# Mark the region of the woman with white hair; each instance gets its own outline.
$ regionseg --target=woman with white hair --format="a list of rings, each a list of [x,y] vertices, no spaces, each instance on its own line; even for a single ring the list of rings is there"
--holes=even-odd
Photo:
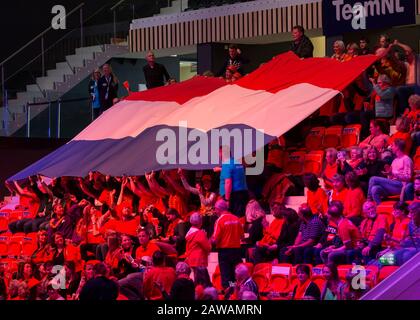
[[[207,237],[206,232],[201,229],[202,223],[202,217],[200,213],[195,212],[191,215],[190,220],[191,227],[186,236],[186,246],[185,261],[190,267],[194,268],[202,266],[203,267],[208,267],[208,256],[211,250],[211,244]]]
[[[344,42],[340,40],[336,40],[333,45],[333,49],[334,53],[331,58],[340,62],[343,62],[346,56],[345,51],[346,48]]]

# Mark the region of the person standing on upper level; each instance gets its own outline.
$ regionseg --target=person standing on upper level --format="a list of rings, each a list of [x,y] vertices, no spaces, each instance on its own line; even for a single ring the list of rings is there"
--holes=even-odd
[[[293,41],[291,45],[291,49],[295,54],[301,58],[308,58],[313,57],[313,52],[314,48],[312,43],[310,39],[304,34],[305,31],[303,27],[299,25],[297,25],[293,27],[292,32]]]
[[[101,109],[101,113],[113,106],[115,100],[118,96],[118,81],[117,77],[113,74],[111,66],[108,64],[104,64],[102,70],[103,76],[99,79],[98,83],[100,100]]]
[[[160,64],[155,61],[155,56],[153,52],[149,51],[146,56],[147,65],[143,66],[143,71],[146,83],[147,89],[150,89],[163,86],[165,85],[165,81],[168,82],[172,79],[171,78],[164,65]]]

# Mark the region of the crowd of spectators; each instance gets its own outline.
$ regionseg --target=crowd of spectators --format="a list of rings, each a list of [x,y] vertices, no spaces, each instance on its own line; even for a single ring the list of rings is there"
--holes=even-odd
[[[377,63],[346,89],[341,100],[346,110],[341,117],[329,116],[330,124],[362,122],[361,141],[348,149],[328,148],[325,153],[325,164],[320,175],[310,172],[297,176],[287,172],[280,158],[287,147],[299,147],[305,141],[290,140],[287,134],[267,145],[265,171],[256,183],[246,176],[244,166],[221,150],[222,167],[206,172],[187,172],[183,170],[152,172],[140,177],[114,177],[91,171],[87,177],[61,177],[50,180],[41,176],[33,176],[24,181],[6,182],[11,195],[19,197],[19,205],[1,203],[1,212],[26,211],[26,216],[11,222],[0,236],[9,237],[20,235],[36,237],[35,244],[29,254],[0,260],[0,299],[19,300],[195,300],[253,300],[261,298],[266,293],[252,276],[252,269],[260,264],[294,265],[297,278],[279,294],[287,299],[354,299],[358,297],[349,284],[355,275],[350,273],[346,282],[338,276],[337,265],[380,265],[380,257],[392,253],[398,266],[408,261],[420,248],[420,176],[415,176],[414,158],[419,144],[418,118],[420,107],[420,96],[415,94],[415,53],[407,46],[382,35],[378,47],[371,51],[366,39],[346,45],[341,41],[335,41],[333,59],[344,62],[364,54],[374,53],[381,56]],[[118,81],[107,64],[103,69],[103,77],[97,69],[89,88],[96,108],[104,110],[114,102]],[[228,59],[218,75],[243,76],[243,66],[247,61],[236,46],[230,46]],[[292,50],[303,59],[313,56],[313,46],[300,26],[293,28]],[[220,284],[212,282],[208,269],[211,251],[217,252]],[[285,195],[302,195],[304,190],[305,199],[296,211],[284,205]],[[312,266],[321,265],[324,282],[320,287],[312,277]],[[381,211],[383,202],[392,201],[392,216]],[[355,108],[355,92],[363,97],[363,110]],[[319,114],[309,117],[310,124],[323,119]],[[389,128],[396,118],[396,133],[390,136]],[[306,130],[304,123],[293,130]],[[65,281],[60,283],[59,275],[64,275]],[[12,268],[13,262],[18,263],[17,269]]]

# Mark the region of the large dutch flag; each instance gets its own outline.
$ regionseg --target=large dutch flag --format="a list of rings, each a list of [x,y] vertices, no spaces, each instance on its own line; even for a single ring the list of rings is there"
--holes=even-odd
[[[357,57],[347,62],[341,63],[329,58],[321,58],[299,59],[292,51],[279,55],[233,84],[228,84],[222,79],[198,76],[190,80],[176,84],[133,94],[107,111],[68,143],[9,179],[18,180],[36,174],[52,177],[67,176],[86,176],[90,170],[114,176],[131,175],[142,175],[147,172],[180,167],[186,169],[202,169],[214,167],[209,161],[200,163],[190,160],[187,155],[194,142],[189,142],[186,146],[182,139],[192,131],[198,131],[208,135],[212,129],[225,128],[229,130],[238,129],[242,132],[247,129],[264,133],[264,144],[283,134],[313,113],[343,90],[378,58],[371,55]],[[166,156],[173,161],[164,164],[156,157],[166,140],[159,136],[168,131],[175,133],[177,145],[166,152]],[[252,143],[253,150],[262,146]]]

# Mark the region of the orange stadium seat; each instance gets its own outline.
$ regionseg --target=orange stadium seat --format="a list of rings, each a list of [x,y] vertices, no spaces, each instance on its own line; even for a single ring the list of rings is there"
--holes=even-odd
[[[339,278],[344,281],[346,281],[346,278],[348,273],[353,267],[353,265],[339,265],[337,266]]]
[[[24,236],[22,240],[22,256],[31,256],[34,251],[35,251],[36,247],[36,239],[35,241],[32,237]]]
[[[7,259],[2,259],[1,262],[4,266],[6,271],[11,274],[17,271],[18,269],[18,263],[19,263],[16,259],[6,258]]]
[[[304,158],[304,173],[313,173],[318,176],[321,174],[323,166],[324,155],[324,151],[320,150],[322,151],[312,151],[306,154]]]
[[[21,255],[22,249],[22,238],[24,237],[18,236],[14,236],[10,238],[10,239],[8,247],[8,251],[7,255],[9,256],[18,257]]]
[[[4,211],[0,212],[0,231],[8,230],[9,218],[9,212],[2,212]]]
[[[320,149],[322,145],[325,132],[325,128],[323,127],[315,127],[313,128],[312,128],[305,140],[305,145],[308,150],[315,150]]]
[[[326,148],[338,148],[341,144],[341,139],[343,128],[343,126],[337,125],[326,128],[324,137],[323,142],[323,147]]]
[[[326,279],[321,276],[314,276],[313,278],[312,276],[312,281],[316,284],[321,292],[322,292],[324,286],[326,282]]]
[[[378,283],[382,281],[389,276],[399,268],[398,266],[384,266],[380,269],[378,277]]]
[[[361,124],[353,124],[351,125],[347,125],[343,130],[343,132],[341,138],[341,147],[344,148],[348,148],[359,144],[361,128]]]
[[[301,175],[303,174],[304,162],[305,152],[303,151],[296,151],[291,153],[287,155],[287,160],[285,163],[285,172],[294,175]]]
[[[270,263],[259,263],[254,266],[253,275],[257,274],[261,274],[267,277],[268,280],[271,275],[272,268],[272,264]]]
[[[5,256],[7,256],[8,252],[8,247],[9,237],[5,236],[0,236],[0,257]]]
[[[253,281],[257,284],[259,292],[266,292],[268,291],[269,283],[269,278],[266,277],[266,275],[256,273],[258,274],[253,274],[252,277]]]
[[[270,291],[281,292],[287,292],[289,287],[289,280],[287,276],[280,274],[273,274],[270,278],[269,285]]]
[[[23,211],[21,210],[15,210],[11,212],[10,211],[9,222],[10,223],[14,221],[22,219]]]

